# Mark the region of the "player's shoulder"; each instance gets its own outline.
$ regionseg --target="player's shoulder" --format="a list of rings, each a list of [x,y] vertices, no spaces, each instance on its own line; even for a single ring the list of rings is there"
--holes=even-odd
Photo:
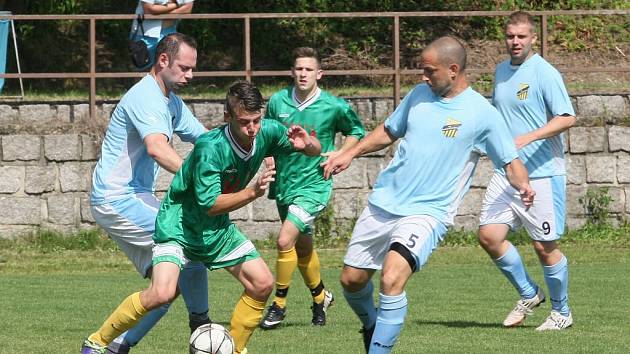
[[[343,98],[335,95],[327,90],[320,89],[320,96],[317,102],[330,105],[342,110],[346,109],[351,108],[350,104]]]
[[[270,102],[274,101],[291,99],[292,95],[292,87],[290,86],[281,89],[273,93],[269,100]]]

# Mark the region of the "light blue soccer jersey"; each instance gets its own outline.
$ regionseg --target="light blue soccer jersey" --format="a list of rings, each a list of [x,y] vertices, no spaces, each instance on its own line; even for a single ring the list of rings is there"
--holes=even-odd
[[[560,74],[554,67],[537,54],[535,54],[519,66],[513,66],[508,59],[496,67],[493,97],[493,104],[502,115],[513,137],[521,135],[537,129],[545,125],[553,116],[566,115],[575,116],[574,110]],[[563,138],[561,134],[549,138],[535,141],[519,150],[519,155],[529,172],[530,177],[535,178],[562,175],[566,174],[564,159]]]
[[[385,127],[393,136],[400,138],[396,153],[389,164],[379,175],[369,199],[370,203],[392,214],[400,216],[417,215],[430,215],[447,225],[452,224],[457,207],[470,185],[471,178],[479,156],[478,152],[487,153],[496,167],[501,167],[518,157],[514,144],[505,124],[496,109],[482,96],[469,88],[450,100],[434,95],[429,86],[425,84],[417,86],[408,94],[390,117],[385,121]]]
[[[154,192],[160,166],[148,154],[143,141],[146,136],[157,133],[165,135],[170,140],[175,131],[183,141],[192,142],[206,130],[179,97],[171,92],[168,98],[164,96],[153,76],[147,75],[125,94],[113,112],[102,146],[101,155],[93,173],[91,204],[98,205],[131,197],[138,193],[150,193]]]

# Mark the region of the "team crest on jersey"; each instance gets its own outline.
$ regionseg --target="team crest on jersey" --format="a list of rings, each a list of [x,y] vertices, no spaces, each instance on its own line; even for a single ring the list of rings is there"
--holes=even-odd
[[[519,89],[517,92],[517,98],[520,100],[526,100],[528,96],[529,85],[524,83],[522,83],[519,85]]]
[[[447,118],[446,124],[442,127],[442,132],[444,136],[448,138],[452,138],[456,137],[459,127],[462,125],[461,122],[451,118]]]

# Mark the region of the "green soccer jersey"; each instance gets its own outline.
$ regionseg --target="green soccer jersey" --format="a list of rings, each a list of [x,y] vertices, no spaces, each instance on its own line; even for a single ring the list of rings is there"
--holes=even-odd
[[[235,226],[231,222],[228,214],[209,216],[208,211],[215,203],[219,195],[236,192],[245,188],[258,170],[265,156],[279,156],[294,152],[286,134],[287,129],[279,123],[269,120],[262,120],[260,130],[254,141],[251,151],[245,151],[235,142],[228,125],[214,129],[197,138],[193,149],[174,177],[158,212],[154,237],[155,243],[176,242],[183,247],[185,256],[192,260],[202,261],[208,263],[225,258],[227,254],[235,251],[245,239],[237,237],[232,237]]]
[[[274,93],[267,106],[265,117],[276,120],[288,127],[292,125],[299,125],[320,141],[323,153],[334,150],[334,141],[336,133],[340,132],[345,136],[351,136],[361,139],[366,134],[361,121],[346,101],[318,88],[314,96],[303,102],[299,102],[295,95],[293,86]],[[322,157],[310,157],[295,152],[290,154],[275,156],[277,173],[276,177],[269,194],[269,198],[275,198],[278,203],[285,205],[291,204],[296,197],[301,196],[310,198],[326,206],[332,191],[332,180],[326,180],[323,176],[323,169],[318,165],[326,159]]]

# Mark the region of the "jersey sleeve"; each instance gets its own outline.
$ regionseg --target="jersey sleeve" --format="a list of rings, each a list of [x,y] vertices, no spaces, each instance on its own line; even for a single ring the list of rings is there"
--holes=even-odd
[[[406,132],[407,126],[407,122],[412,100],[411,98],[415,93],[418,89],[419,86],[416,86],[413,90],[406,95],[395,110],[386,120],[384,124],[389,133],[395,137],[400,138],[404,136]]]
[[[348,103],[344,99],[339,99],[339,112],[338,119],[336,123],[336,131],[341,132],[345,137],[351,136],[356,138],[360,140],[365,136],[365,129],[361,120],[356,113]]]
[[[215,204],[216,200],[221,193],[221,170],[217,163],[218,159],[214,154],[217,152],[208,143],[204,142],[195,146],[191,154],[195,165],[193,169],[193,185],[195,198],[198,205],[206,209],[210,209]]]
[[[160,105],[152,104],[150,100],[143,100],[132,105],[125,108],[128,117],[142,139],[151,134],[163,134],[170,138],[170,131],[168,122],[170,119],[170,115],[166,106],[167,105]]]
[[[270,146],[265,156],[276,156],[282,154],[287,154],[291,153],[295,151],[289,141],[287,134],[287,128],[276,120],[264,120],[265,126],[260,129],[265,129],[265,133],[268,138],[270,142]]]
[[[486,113],[484,114],[484,118],[479,120],[481,124],[480,128],[476,137],[475,145],[475,149],[487,154],[497,169],[502,169],[504,165],[519,157],[515,145],[511,135],[504,121],[497,110],[493,107],[489,106]]]
[[[206,131],[204,126],[200,123],[190,110],[179,97],[176,97],[177,101],[177,108],[178,114],[173,123],[174,132],[180,137],[182,141],[189,142],[193,142]]]
[[[554,67],[549,67],[544,76],[539,79],[544,99],[548,112],[552,117],[557,116],[566,115],[575,116],[575,113],[562,78],[559,72]]]

